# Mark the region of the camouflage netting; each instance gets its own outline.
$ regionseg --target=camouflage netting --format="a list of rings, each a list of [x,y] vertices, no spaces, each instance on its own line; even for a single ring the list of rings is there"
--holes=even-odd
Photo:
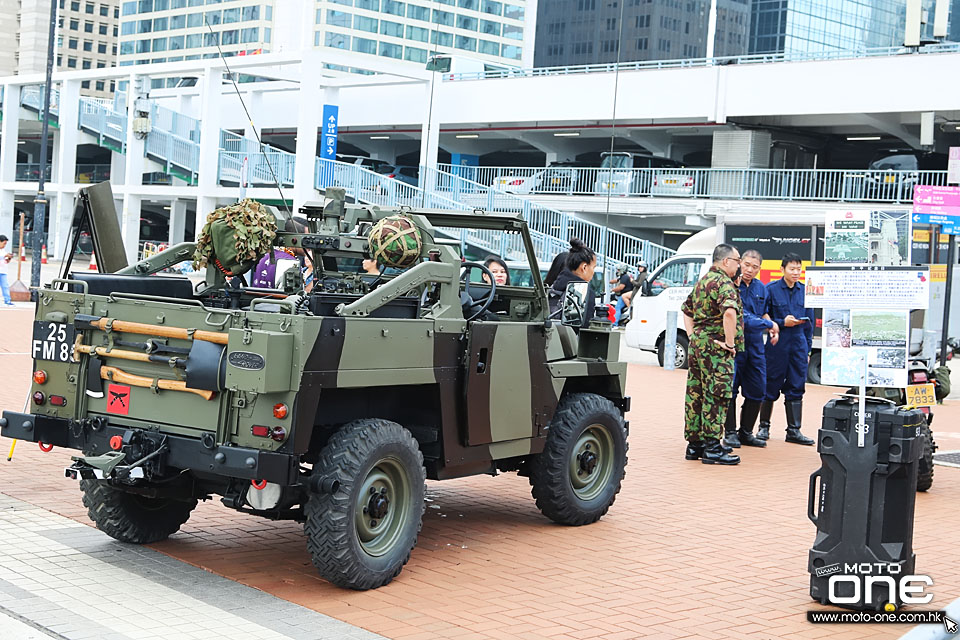
[[[194,256],[194,267],[199,268],[206,267],[208,263],[216,263],[221,270],[229,275],[240,275],[254,266],[259,257],[269,252],[277,231],[276,219],[265,205],[250,199],[246,199],[235,204],[219,208],[209,215],[199,237]]]
[[[393,215],[382,219],[373,226],[369,234],[369,242],[371,257],[378,263],[389,267],[402,268],[410,267],[419,261],[422,250],[422,238],[419,230],[415,223],[408,217],[404,215]]]

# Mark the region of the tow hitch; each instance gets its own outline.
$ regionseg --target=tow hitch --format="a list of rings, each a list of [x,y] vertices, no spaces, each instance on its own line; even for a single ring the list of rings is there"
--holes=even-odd
[[[127,456],[127,451],[110,451],[100,455],[92,456],[72,456],[74,463],[65,469],[65,477],[73,479],[108,479],[126,481],[145,478],[144,464],[160,455],[167,449],[166,438],[164,438],[155,450],[126,465],[122,464]]]

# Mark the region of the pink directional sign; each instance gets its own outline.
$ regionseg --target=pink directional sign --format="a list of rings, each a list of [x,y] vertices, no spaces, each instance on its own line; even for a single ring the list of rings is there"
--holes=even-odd
[[[919,185],[915,187],[913,212],[919,214],[936,214],[948,216],[960,216],[960,187],[952,187]]]

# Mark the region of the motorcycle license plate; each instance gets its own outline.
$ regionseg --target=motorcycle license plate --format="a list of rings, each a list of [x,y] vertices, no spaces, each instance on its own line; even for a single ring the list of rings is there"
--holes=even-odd
[[[907,404],[914,407],[931,406],[936,404],[935,388],[932,383],[907,385]]]

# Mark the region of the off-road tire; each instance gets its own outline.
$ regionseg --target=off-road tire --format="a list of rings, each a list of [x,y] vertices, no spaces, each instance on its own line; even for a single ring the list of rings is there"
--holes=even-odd
[[[627,460],[626,428],[619,411],[610,400],[592,393],[570,393],[562,399],[550,424],[544,451],[532,458],[529,465],[532,494],[540,511],[547,517],[560,524],[577,526],[596,522],[608,511],[620,490]],[[589,451],[599,449],[597,465],[581,477],[580,456]],[[578,488],[574,482],[586,483]],[[594,473],[601,474],[591,479]]]
[[[687,369],[689,360],[689,342],[686,336],[678,333],[676,340],[676,345],[678,353],[675,364],[677,369]],[[665,361],[665,339],[661,339],[657,345],[657,352],[659,365],[663,368]]]
[[[922,425],[918,430],[919,437],[922,441],[920,455],[918,462],[917,481],[917,491],[924,492],[928,491],[932,486],[934,474],[934,460],[933,456],[937,447],[930,429],[928,425]]]
[[[134,544],[147,544],[164,540],[177,531],[188,519],[192,511],[197,505],[197,500],[181,501],[165,498],[152,498],[122,491],[100,480],[80,480],[80,487],[83,492],[83,503],[88,509],[88,515],[98,529],[117,540]]]
[[[807,377],[807,382],[814,384],[821,384],[822,378],[822,366],[821,351],[817,350],[811,354],[808,366]]]
[[[372,589],[385,585],[398,575],[409,559],[421,528],[425,499],[425,473],[422,454],[415,438],[401,425],[382,419],[363,419],[344,424],[327,442],[314,469],[328,478],[334,477],[341,483],[336,493],[312,493],[305,506],[307,547],[313,563],[323,578],[338,586],[360,590]],[[393,477],[387,497],[391,498],[389,514],[377,522],[388,532],[395,526],[394,534],[385,538],[362,541],[361,536],[377,535],[377,528],[358,523],[358,517],[365,517],[359,504],[377,477]],[[381,541],[385,545],[381,553],[371,553]],[[400,509],[393,504],[400,501]]]

